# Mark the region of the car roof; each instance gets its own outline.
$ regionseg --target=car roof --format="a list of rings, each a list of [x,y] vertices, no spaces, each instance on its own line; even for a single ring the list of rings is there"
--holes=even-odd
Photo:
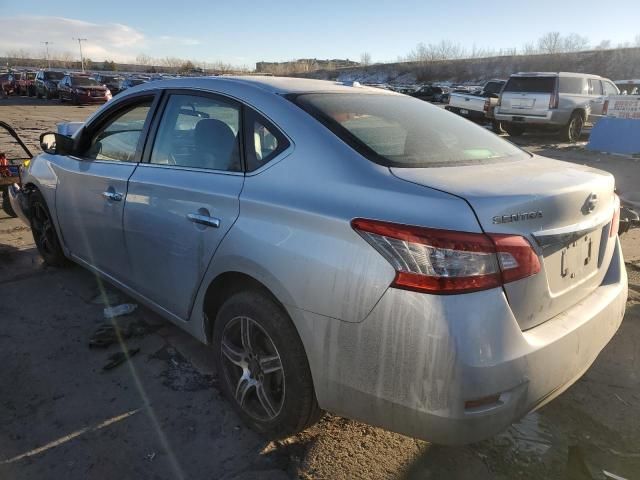
[[[222,84],[230,86],[234,84],[240,84],[278,94],[289,94],[317,92],[351,92],[374,93],[392,95],[398,95],[394,92],[377,88],[364,86],[355,82],[351,85],[333,81],[299,78],[267,76],[217,76],[213,77],[185,77],[174,79],[161,80],[153,82],[154,87],[159,85],[165,88],[178,87],[190,87],[214,90]]]
[[[598,78],[605,78],[598,75],[592,74],[573,72],[519,72],[511,75],[511,77],[524,76],[539,76],[543,77],[546,76],[550,76],[557,77],[555,76],[568,77],[575,77]]]

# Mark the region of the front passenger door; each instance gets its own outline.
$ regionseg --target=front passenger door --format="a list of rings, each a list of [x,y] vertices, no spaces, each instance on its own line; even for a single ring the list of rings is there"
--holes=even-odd
[[[56,210],[64,243],[75,257],[85,262],[118,281],[127,283],[130,275],[122,229],[123,212],[127,194],[127,183],[138,163],[154,97],[148,94],[110,109],[83,133],[82,144],[77,156],[60,157],[55,166],[58,182],[56,190]]]

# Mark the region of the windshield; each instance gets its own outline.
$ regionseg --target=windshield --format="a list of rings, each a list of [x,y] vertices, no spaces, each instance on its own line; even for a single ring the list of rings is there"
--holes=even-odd
[[[100,85],[95,79],[87,77],[71,77],[71,81],[72,85],[77,86],[98,86]]]
[[[415,98],[399,95],[325,93],[321,94],[303,94],[291,98],[294,102],[317,119],[343,140],[371,160],[392,167],[437,167],[470,165],[498,162],[521,158],[526,154],[521,150],[486,130],[460,117]]]
[[[511,77],[505,85],[504,92],[535,93],[552,93],[554,90],[556,81],[556,77],[550,77],[533,76],[531,77]]]
[[[31,80],[35,79],[36,74],[34,73],[27,73],[26,76],[27,79]]]
[[[62,72],[45,72],[44,77],[45,80],[60,80],[64,77],[64,73]]]

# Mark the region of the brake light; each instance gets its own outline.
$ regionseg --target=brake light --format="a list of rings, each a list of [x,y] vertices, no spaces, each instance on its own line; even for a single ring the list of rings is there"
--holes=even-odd
[[[620,201],[618,195],[614,193],[615,204],[614,211],[610,227],[609,238],[614,237],[618,234],[620,217]]]
[[[490,102],[489,98],[487,98],[484,103],[484,107],[483,108],[484,112],[488,112],[490,107]]]
[[[549,109],[557,109],[559,104],[559,95],[557,91],[556,91],[551,95],[549,103]]]
[[[498,97],[497,104],[496,102],[496,107],[500,107],[501,105],[502,95],[501,93]]]
[[[603,109],[603,115],[606,116],[608,112],[609,102],[609,101],[607,98],[604,102]]]
[[[478,291],[498,287],[504,284],[538,273],[540,269],[539,260],[528,241],[523,237],[512,235],[473,233],[434,229],[365,219],[354,219],[351,223],[353,228],[391,264],[396,271],[396,276],[391,286],[402,289],[435,294],[451,294]]]

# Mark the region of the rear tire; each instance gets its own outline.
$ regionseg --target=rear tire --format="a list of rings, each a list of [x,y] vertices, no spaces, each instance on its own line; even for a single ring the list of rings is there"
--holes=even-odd
[[[29,210],[30,222],[35,244],[40,254],[47,265],[58,267],[66,266],[69,262],[63,253],[53,221],[50,212],[42,195],[37,189],[29,195]]]
[[[506,132],[508,134],[511,136],[516,137],[523,135],[525,131],[525,127],[523,126],[511,123],[504,123],[503,122],[502,127]]]
[[[583,115],[579,112],[573,112],[569,121],[562,129],[560,133],[561,138],[565,141],[572,143],[577,142],[580,138],[584,124],[584,120]]]
[[[286,313],[266,292],[256,289],[236,293],[226,300],[217,314],[213,335],[213,345],[219,381],[222,391],[244,422],[253,429],[272,438],[282,438],[299,432],[318,421],[322,414],[317,404],[307,357],[298,333]]]

